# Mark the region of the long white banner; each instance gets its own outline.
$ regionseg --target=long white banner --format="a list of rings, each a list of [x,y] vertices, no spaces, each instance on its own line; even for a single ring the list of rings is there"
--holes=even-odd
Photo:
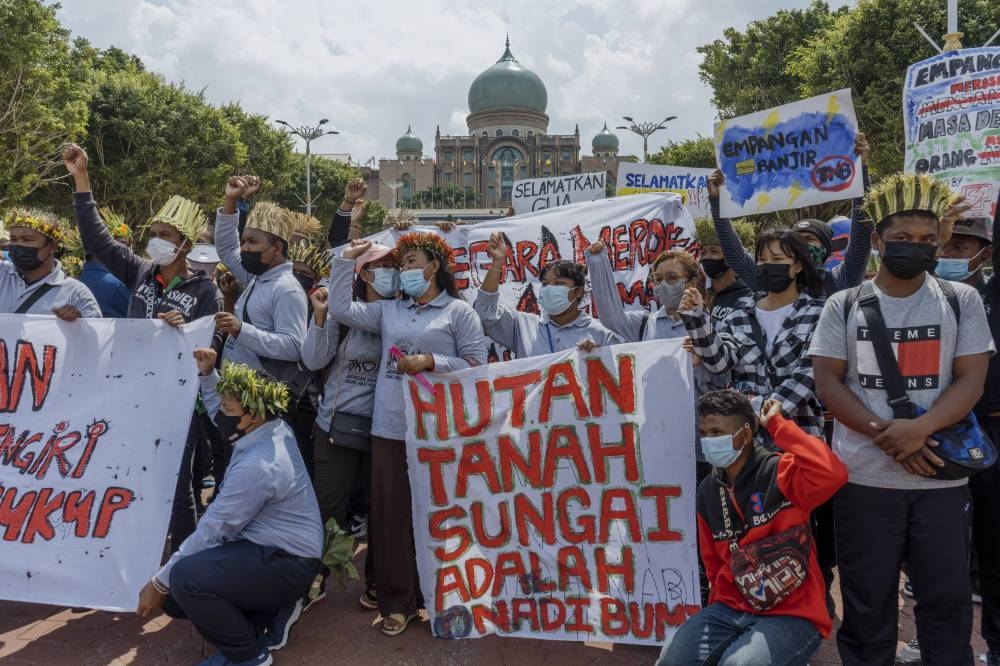
[[[79,320],[68,324],[51,317],[0,315],[0,404],[0,532],[3,556],[0,560],[0,599],[125,611],[135,609],[139,591],[159,566],[180,464],[198,388],[192,349],[210,344],[214,324],[209,317],[177,330],[159,321],[117,319]]]
[[[436,637],[467,638],[493,634],[559,640],[588,640],[658,645],[700,606],[695,524],[694,403],[691,362],[679,339],[605,347],[585,356],[574,350],[475,368],[447,375],[429,375],[434,392],[410,380],[404,393],[408,423],[406,446],[413,501],[414,532],[421,586]]]
[[[455,273],[457,285],[468,302],[472,303],[491,263],[487,250],[490,236],[495,232],[503,233],[510,247],[500,286],[502,303],[521,311],[538,313],[537,294],[541,270],[554,260],[563,259],[584,263],[586,249],[597,240],[604,241],[613,267],[620,295],[627,309],[658,307],[646,284],[649,270],[656,257],[664,251],[674,249],[696,251],[692,217],[677,194],[651,193],[569,205],[520,216],[510,217],[472,225],[461,225],[443,236],[455,250],[456,260]],[[393,247],[399,233],[388,229],[368,238]],[[418,227],[414,230],[440,233],[436,227]]]

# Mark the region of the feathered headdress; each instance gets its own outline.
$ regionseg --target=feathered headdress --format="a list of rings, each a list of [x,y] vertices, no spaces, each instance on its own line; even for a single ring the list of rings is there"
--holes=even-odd
[[[299,262],[304,264],[318,275],[325,276],[329,274],[330,266],[330,261],[328,252],[326,248],[317,244],[302,242],[295,242],[289,248],[288,259],[294,262]]]
[[[695,219],[696,233],[696,238],[703,248],[707,245],[719,245],[720,243],[713,220],[709,217],[700,217]],[[744,218],[732,220],[731,224],[740,239],[741,243],[744,247],[753,247],[755,236],[754,228],[752,224]]]
[[[265,378],[247,365],[228,362],[223,364],[216,390],[221,395],[227,395],[238,398],[242,407],[254,416],[265,418],[269,415],[281,414],[288,408],[289,392],[287,386],[277,380]]]
[[[29,209],[20,208],[9,211],[5,218],[4,226],[7,231],[14,227],[23,227],[32,229],[52,239],[58,244],[63,243],[66,237],[68,226],[56,216],[50,212],[38,209]]]
[[[268,233],[290,244],[296,228],[296,223],[292,212],[272,202],[262,201],[255,204],[249,213],[246,226]]]
[[[434,233],[413,232],[400,235],[396,245],[398,255],[401,259],[406,253],[415,249],[422,250],[434,259],[439,260],[444,268],[450,271],[454,271],[454,252],[450,245],[440,236]]]
[[[396,208],[389,211],[384,218],[384,227],[388,228],[399,223],[416,223],[417,219],[414,213],[409,208]]]
[[[310,215],[298,212],[290,212],[294,225],[292,233],[293,237],[307,240],[311,240],[318,236],[322,230],[322,224],[318,219]]]
[[[207,217],[199,204],[177,195],[170,197],[157,214],[150,219],[148,224],[159,223],[166,224],[176,229],[181,235],[192,243],[198,242],[199,237],[208,227]]]
[[[957,201],[958,195],[943,181],[924,174],[896,174],[884,180],[866,194],[863,209],[876,224],[893,215],[908,211],[926,211],[940,219],[945,211]]]

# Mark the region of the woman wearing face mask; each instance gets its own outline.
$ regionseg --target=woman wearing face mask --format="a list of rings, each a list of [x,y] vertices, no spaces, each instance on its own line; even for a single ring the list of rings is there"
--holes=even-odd
[[[400,285],[407,298],[364,302],[354,300],[351,295],[356,259],[371,249],[371,241],[353,241],[340,258],[332,259],[329,299],[330,318],[347,326],[381,336],[382,367],[375,386],[375,403],[380,407],[374,411],[372,426],[372,491],[369,532],[378,589],[377,601],[382,620],[381,632],[390,637],[403,632],[421,605],[413,539],[410,484],[407,470],[405,442],[406,421],[403,409],[403,374],[447,372],[485,364],[489,345],[478,316],[457,292],[452,271],[453,251],[437,234],[407,233],[398,238],[396,252],[401,264]],[[394,349],[403,355],[397,360],[390,350]]]
[[[699,402],[699,432],[703,448],[714,469],[699,485],[696,501],[700,554],[712,589],[707,604],[676,631],[663,647],[657,666],[679,664],[730,663],[806,665],[822,640],[832,632],[832,622],[826,607],[824,582],[810,535],[810,513],[847,483],[847,469],[820,439],[811,436],[783,417],[781,404],[774,399],[765,402],[759,419],[782,454],[767,451],[757,438],[757,418],[747,398],[733,389],[708,392]]]
[[[347,510],[351,495],[359,480],[365,491],[366,505],[370,503],[371,487],[371,425],[375,399],[375,389],[382,360],[381,338],[379,334],[343,326],[328,315],[328,290],[320,286],[310,296],[313,313],[303,344],[302,359],[308,369],[318,371],[329,368],[315,424],[313,448],[314,470],[313,480],[324,525],[332,516],[343,529],[347,530]],[[399,281],[393,249],[383,245],[373,245],[355,260],[354,300],[370,303],[385,299],[395,299]],[[378,609],[372,546],[369,542],[365,565],[366,589],[359,602],[367,610]]]
[[[715,327],[705,310],[702,295],[695,289],[687,289],[679,307],[692,341],[693,349],[708,370],[717,373],[730,372],[733,386],[750,395],[779,401],[784,412],[809,434],[823,437],[823,414],[816,396],[811,362],[806,353],[824,304],[818,298],[822,293],[822,284],[804,242],[793,230],[768,230],[758,236],[755,254],[757,264],[756,279],[766,294],[753,304],[743,303]]]
[[[317,501],[300,456],[292,430],[278,416],[288,408],[288,387],[262,372],[240,364],[225,363],[220,374],[215,371],[216,351],[200,348],[194,352],[201,376],[201,390],[209,413],[232,452],[226,480],[195,531],[141,591],[136,613],[146,618],[162,607],[170,617],[189,619],[202,636],[219,650],[222,656],[210,657],[204,664],[248,664],[265,666],[274,662],[268,651],[286,644],[291,620],[297,618],[303,599],[319,568],[324,536]]]
[[[7,214],[3,224],[9,232],[10,242],[7,249],[10,259],[0,262],[0,313],[55,315],[66,321],[73,321],[79,318],[101,318],[101,310],[89,289],[79,281],[66,275],[55,256],[66,234],[56,217],[40,211],[14,209]]]
[[[539,276],[542,284],[537,299],[543,315],[517,311],[499,302],[499,286],[504,273],[504,263],[510,251],[502,234],[495,233],[490,238],[489,253],[493,261],[478,293],[474,306],[482,321],[486,334],[497,343],[514,352],[518,358],[548,354],[576,347],[587,350],[595,347],[621,343],[621,339],[579,308],[585,292],[586,268],[570,261],[560,260],[546,265]]]

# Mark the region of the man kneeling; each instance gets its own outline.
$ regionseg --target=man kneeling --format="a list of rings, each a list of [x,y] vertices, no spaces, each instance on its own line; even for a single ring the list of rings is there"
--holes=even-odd
[[[805,665],[832,628],[826,606],[824,581],[818,566],[810,528],[810,512],[828,499],[848,480],[845,466],[820,439],[809,435],[781,414],[780,403],[771,399],[764,403],[760,419],[782,454],[767,451],[756,439],[757,420],[748,398],[730,389],[707,393],[698,404],[701,447],[713,470],[699,485],[696,501],[700,551],[710,588],[709,604],[681,626],[663,647],[657,666],[755,664]]]
[[[287,407],[288,389],[271,377],[240,364],[225,364],[220,377],[215,370],[216,353],[208,348],[195,350],[201,377],[201,391],[206,408],[233,451],[224,484],[190,537],[141,591],[137,613],[145,618],[161,606],[168,616],[189,619],[205,639],[221,651],[203,662],[202,666],[244,665],[263,666],[273,663],[269,650],[285,646],[289,629],[302,610],[302,601],[319,568],[324,535],[317,502],[291,429],[277,416]]]

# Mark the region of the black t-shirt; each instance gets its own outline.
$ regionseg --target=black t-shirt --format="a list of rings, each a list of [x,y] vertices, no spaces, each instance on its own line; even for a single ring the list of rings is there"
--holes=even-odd
[[[745,298],[749,298],[753,299],[753,293],[738,277],[734,282],[724,289],[715,294],[712,303],[711,314],[713,318],[720,320],[726,317],[737,305],[740,300]]]

